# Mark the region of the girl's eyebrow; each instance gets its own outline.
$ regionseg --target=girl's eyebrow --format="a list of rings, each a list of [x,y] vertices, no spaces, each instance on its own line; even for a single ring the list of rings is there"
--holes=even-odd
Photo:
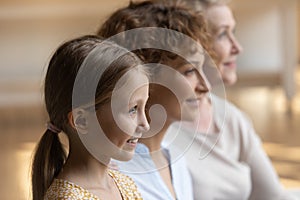
[[[128,105],[130,105],[133,104],[131,105],[138,103],[143,102],[144,99],[141,97],[139,98],[134,99],[130,99],[129,103],[128,101]],[[145,100],[148,101],[149,97],[149,95],[148,95]]]

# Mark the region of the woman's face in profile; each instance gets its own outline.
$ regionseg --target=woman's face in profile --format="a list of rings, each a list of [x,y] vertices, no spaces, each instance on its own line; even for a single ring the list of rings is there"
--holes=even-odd
[[[149,100],[151,104],[159,104],[165,109],[165,113],[167,116],[166,120],[172,123],[172,122],[182,120],[186,121],[190,121],[194,120],[198,113],[198,107],[201,100],[206,94],[209,90],[210,86],[205,76],[202,71],[202,66],[204,62],[204,57],[203,50],[196,50],[198,51],[191,54],[186,55],[184,59],[178,56],[176,59],[169,60],[165,67],[161,68],[155,78],[156,79],[155,84],[151,84],[150,89],[150,98]],[[164,84],[157,84],[162,82]]]
[[[223,79],[224,83],[230,85],[235,83],[237,79],[236,69],[236,65],[237,55],[241,53],[242,49],[241,45],[240,45],[235,36],[235,27],[236,23],[233,16],[231,9],[226,5],[213,5],[206,10],[206,17],[208,22],[209,28],[213,36],[213,46],[214,50],[217,55],[218,59],[218,66]]]

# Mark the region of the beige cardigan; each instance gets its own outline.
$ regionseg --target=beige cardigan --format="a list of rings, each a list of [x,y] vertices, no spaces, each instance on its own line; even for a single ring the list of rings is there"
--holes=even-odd
[[[249,199],[254,200],[291,200],[296,199],[283,190],[276,173],[269,159],[263,149],[259,138],[255,132],[251,123],[245,115],[240,110],[230,103],[213,95],[212,100],[214,111],[214,120],[219,131],[218,133],[199,133],[193,128],[180,123],[173,124],[169,130],[164,143],[166,144],[172,152],[172,148],[180,148],[182,153],[176,156],[185,156],[188,167],[192,176],[194,196],[196,200],[245,200]]]

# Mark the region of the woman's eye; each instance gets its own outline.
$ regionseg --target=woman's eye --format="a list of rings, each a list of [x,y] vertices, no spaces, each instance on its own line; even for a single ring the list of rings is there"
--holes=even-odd
[[[227,31],[224,31],[219,34],[217,36],[218,39],[222,39],[226,37],[227,37],[228,33],[227,35]]]
[[[136,114],[137,112],[137,107],[138,109],[137,105],[129,109],[129,114],[132,115]]]
[[[232,31],[232,34],[235,35],[236,33],[236,29],[235,27]]]
[[[190,68],[192,69],[187,69],[189,70],[184,71],[184,75],[187,76],[194,74],[197,70],[195,69],[197,68]]]

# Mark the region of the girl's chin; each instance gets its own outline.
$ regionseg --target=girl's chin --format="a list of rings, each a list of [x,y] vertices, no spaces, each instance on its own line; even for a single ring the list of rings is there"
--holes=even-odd
[[[124,150],[121,150],[119,154],[114,156],[113,159],[121,161],[128,161],[132,159],[134,155],[135,151],[134,153],[134,149],[133,151]]]

